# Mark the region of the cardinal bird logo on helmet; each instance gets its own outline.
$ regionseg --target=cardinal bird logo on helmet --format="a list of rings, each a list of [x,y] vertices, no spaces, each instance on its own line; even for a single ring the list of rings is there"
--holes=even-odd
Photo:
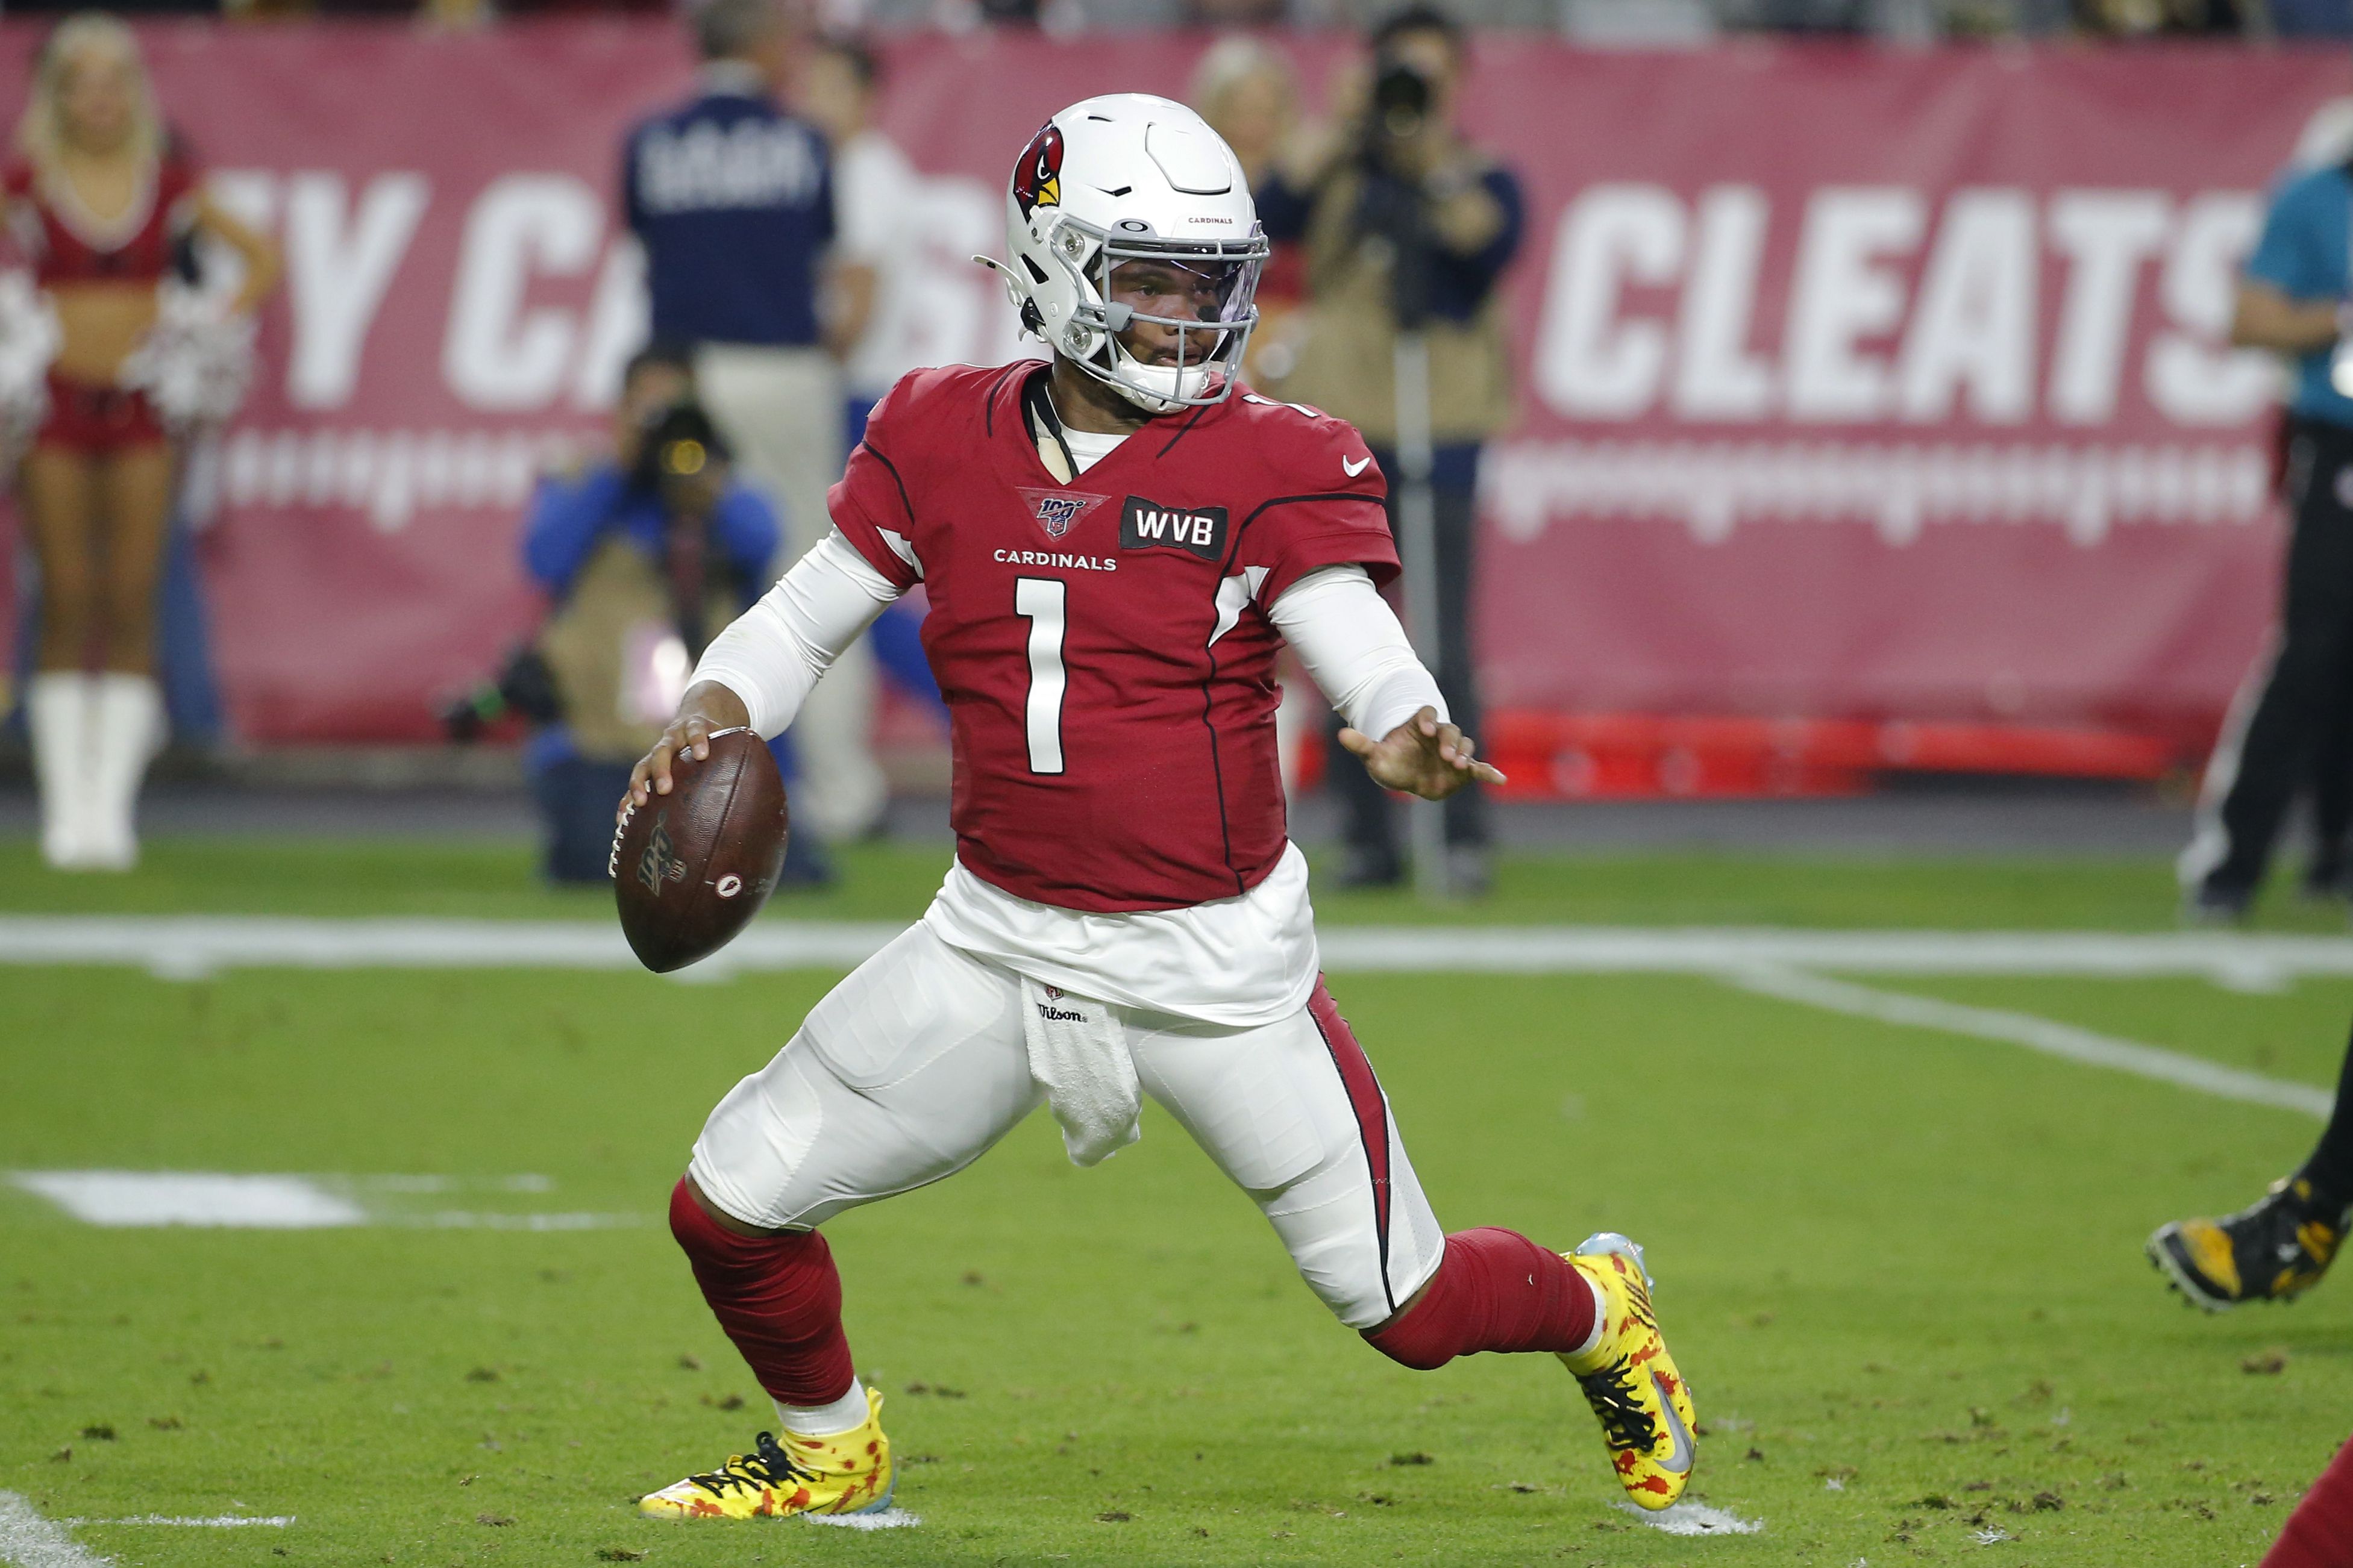
[[[1012,188],[1025,218],[1039,206],[1060,205],[1060,182],[1064,149],[1062,132],[1050,122],[1032,140],[1018,163]]]

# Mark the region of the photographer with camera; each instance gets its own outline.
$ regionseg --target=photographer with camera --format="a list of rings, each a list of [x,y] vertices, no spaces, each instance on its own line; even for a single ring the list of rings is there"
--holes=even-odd
[[[1481,721],[1472,660],[1473,502],[1480,446],[1507,425],[1513,412],[1510,360],[1497,281],[1521,244],[1525,205],[1514,175],[1461,135],[1451,119],[1465,58],[1462,31],[1445,13],[1418,4],[1391,16],[1374,32],[1372,70],[1336,93],[1333,123],[1298,137],[1253,195],[1267,234],[1304,250],[1308,301],[1294,368],[1265,389],[1347,419],[1364,432],[1389,481],[1389,518],[1409,563],[1409,628],[1427,648],[1453,719],[1474,731]],[[1390,801],[1336,746],[1331,774],[1346,803],[1348,856],[1342,884],[1372,887],[1398,882],[1404,871]],[[1475,894],[1488,886],[1488,826],[1481,791],[1470,787],[1444,803],[1443,865],[1418,867],[1424,885]]]
[[[727,446],[695,397],[691,357],[682,351],[653,346],[638,353],[625,368],[609,458],[540,482],[523,533],[523,563],[551,598],[551,615],[532,643],[514,656],[498,679],[444,716],[455,739],[465,739],[507,710],[534,724],[527,765],[548,830],[547,875],[556,881],[602,881],[607,876],[614,801],[626,786],[631,764],[659,733],[705,645],[763,591],[781,531],[766,500],[732,477]]]

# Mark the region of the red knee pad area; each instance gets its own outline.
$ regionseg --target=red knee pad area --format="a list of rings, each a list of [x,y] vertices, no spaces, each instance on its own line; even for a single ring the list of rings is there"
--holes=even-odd
[[[1458,1355],[1484,1352],[1562,1352],[1578,1350],[1593,1333],[1594,1293],[1565,1258],[1511,1231],[1487,1227],[1448,1235],[1440,1269],[1414,1304],[1393,1322],[1364,1336],[1379,1352],[1416,1370],[1434,1370]]]
[[[854,1380],[853,1363],[840,1321],[842,1297],[839,1278],[825,1239],[814,1231],[745,1237],[723,1227],[703,1209],[683,1178],[673,1190],[670,1210],[670,1229],[688,1259],[707,1302],[767,1394],[786,1405],[821,1405],[844,1397]]]

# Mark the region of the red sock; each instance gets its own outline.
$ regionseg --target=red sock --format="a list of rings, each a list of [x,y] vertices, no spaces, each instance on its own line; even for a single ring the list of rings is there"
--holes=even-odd
[[[2344,1446],[2290,1516],[2277,1542],[2263,1560],[2262,1568],[2353,1568],[2353,1441]]]
[[[1389,1325],[1365,1336],[1375,1348],[1409,1367],[1432,1371],[1458,1355],[1482,1352],[1575,1351],[1583,1346],[1594,1331],[1595,1306],[1592,1289],[1563,1258],[1507,1229],[1486,1227],[1447,1236],[1440,1269],[1415,1304]]]
[[[815,1231],[746,1237],[722,1227],[702,1209],[682,1178],[672,1193],[670,1215],[671,1231],[691,1262],[695,1279],[722,1325],[770,1396],[785,1404],[814,1406],[846,1396],[854,1380],[853,1363],[840,1321],[841,1287],[827,1242]]]

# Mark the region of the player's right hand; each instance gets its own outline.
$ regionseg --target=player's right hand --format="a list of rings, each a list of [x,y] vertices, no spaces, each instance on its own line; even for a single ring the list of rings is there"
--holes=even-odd
[[[654,795],[667,795],[673,789],[672,763],[683,754],[698,762],[709,759],[709,736],[719,731],[749,726],[749,709],[733,690],[715,682],[704,681],[690,689],[681,700],[678,716],[666,727],[650,750],[633,767],[627,793],[617,807],[617,820],[633,805],[645,805]]]

